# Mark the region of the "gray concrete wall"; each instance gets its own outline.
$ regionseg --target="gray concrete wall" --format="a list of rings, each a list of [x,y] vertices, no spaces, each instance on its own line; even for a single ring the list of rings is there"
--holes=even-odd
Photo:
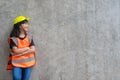
[[[31,80],[120,80],[120,0],[0,0],[0,80],[12,80],[11,77],[11,71],[7,71],[6,68],[7,63],[7,59],[9,52],[9,47],[7,43],[7,38],[12,28],[12,22],[15,16],[19,15],[23,15],[27,16],[31,18],[30,23],[30,32],[34,35],[34,39],[36,46],[37,65],[34,67],[31,76]]]

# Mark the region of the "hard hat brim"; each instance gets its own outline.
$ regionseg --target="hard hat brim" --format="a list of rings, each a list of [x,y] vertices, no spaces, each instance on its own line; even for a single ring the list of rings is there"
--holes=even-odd
[[[30,19],[31,18],[27,18],[25,19],[29,21]]]

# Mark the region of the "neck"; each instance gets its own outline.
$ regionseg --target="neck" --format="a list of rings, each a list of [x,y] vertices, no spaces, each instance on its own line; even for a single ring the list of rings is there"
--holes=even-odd
[[[22,30],[21,30],[20,34],[22,34],[22,35],[26,33]]]
[[[25,36],[25,32],[22,30],[21,29],[20,35],[21,37]]]

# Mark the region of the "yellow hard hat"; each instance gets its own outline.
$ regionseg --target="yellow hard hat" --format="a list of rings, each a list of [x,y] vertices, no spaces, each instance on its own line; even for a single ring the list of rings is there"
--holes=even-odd
[[[24,16],[17,16],[14,20],[14,22],[12,23],[16,24],[24,20],[28,20],[30,19]]]

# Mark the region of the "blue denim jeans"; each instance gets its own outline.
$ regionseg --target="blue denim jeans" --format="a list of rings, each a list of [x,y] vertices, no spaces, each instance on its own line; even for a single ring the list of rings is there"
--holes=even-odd
[[[30,80],[30,75],[32,68],[31,67],[29,68],[25,68],[13,67],[12,72],[12,74],[13,80]]]

